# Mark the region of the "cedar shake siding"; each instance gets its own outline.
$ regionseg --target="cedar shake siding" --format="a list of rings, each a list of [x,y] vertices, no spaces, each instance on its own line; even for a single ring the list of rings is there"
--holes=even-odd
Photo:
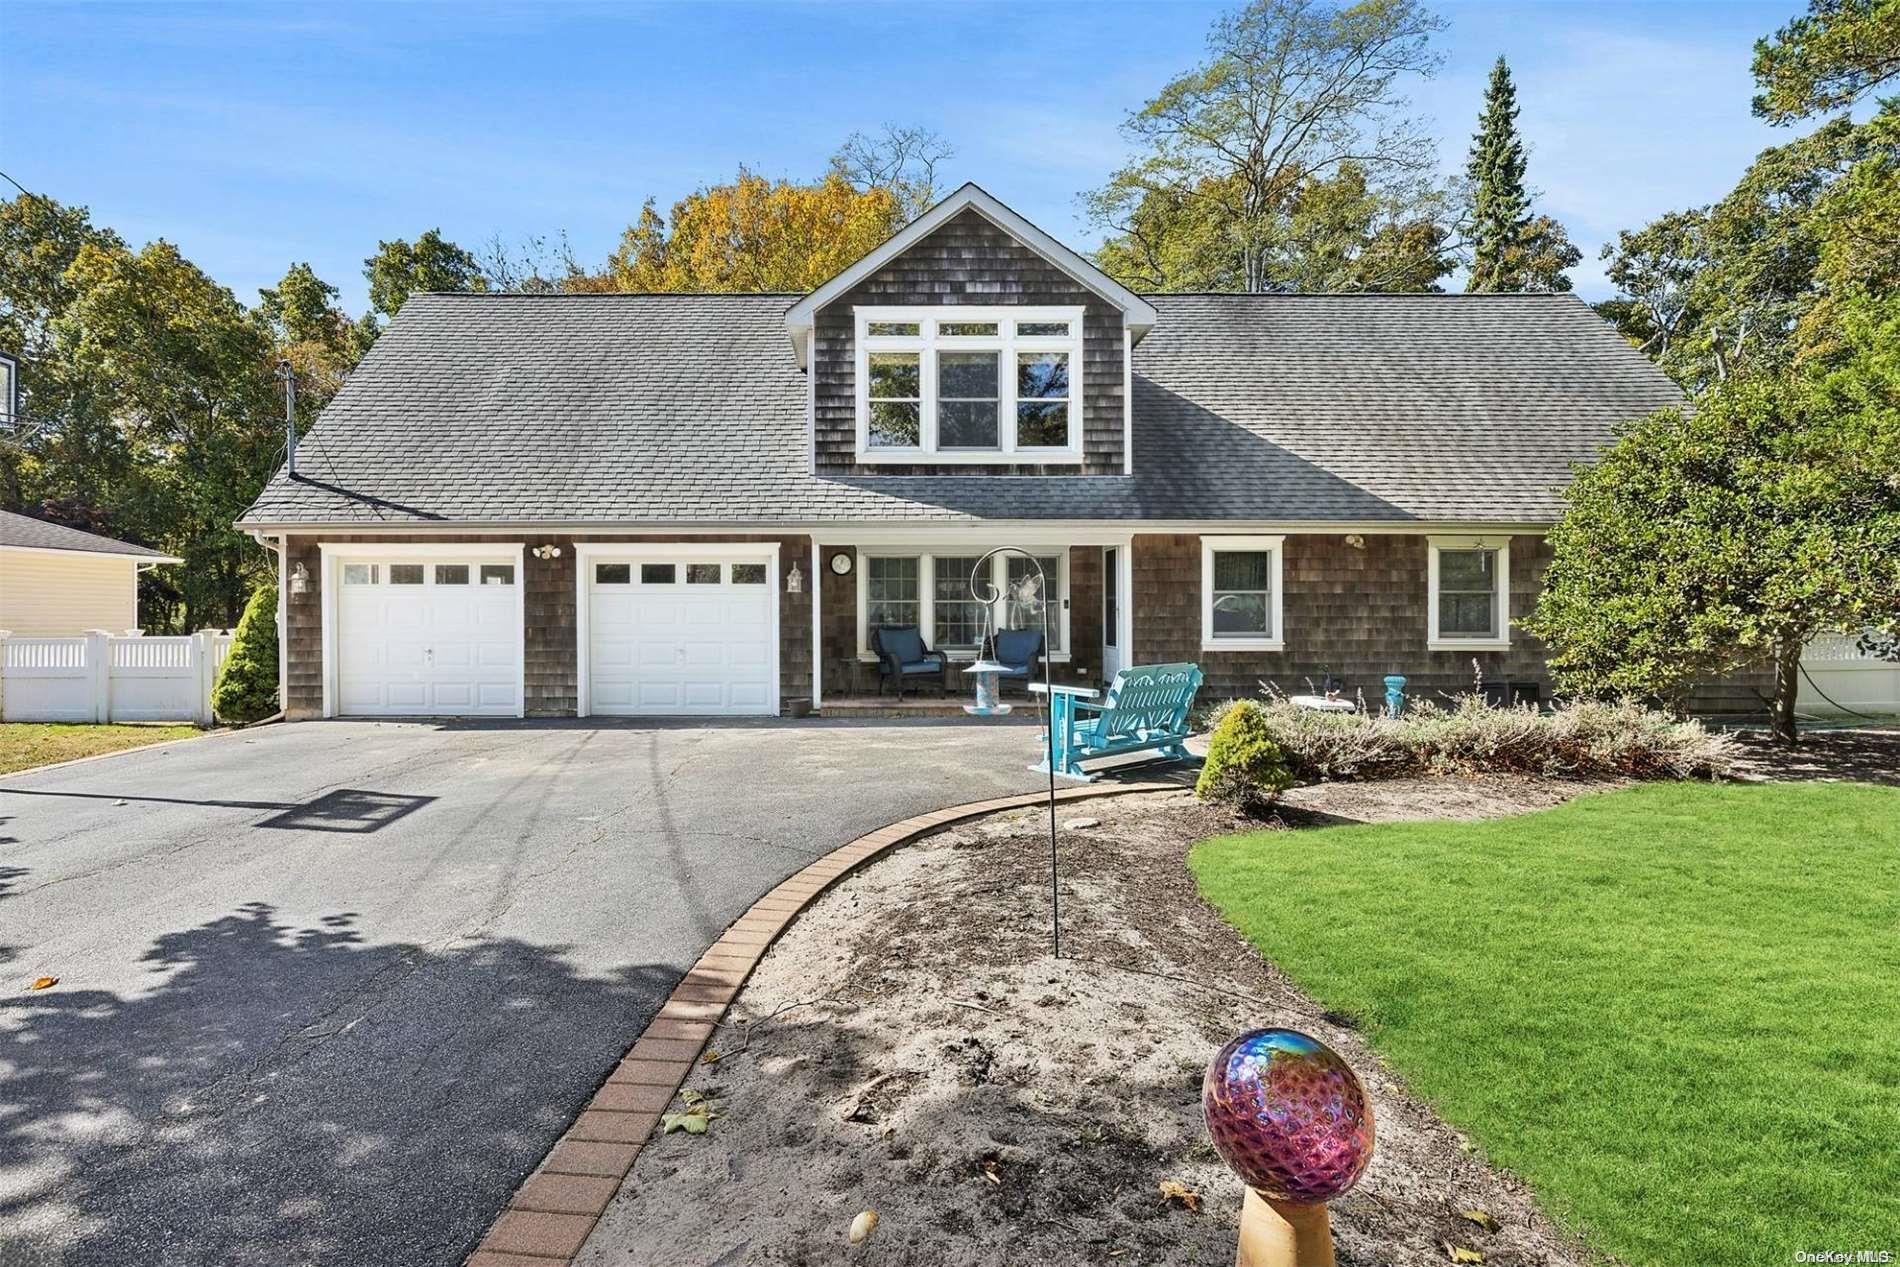
[[[814,458],[818,475],[1120,475],[1124,473],[1124,336],[1122,312],[974,211],[966,209],[816,314],[814,329]],[[1083,461],[1079,466],[930,463],[861,465],[856,462],[855,306],[1079,306],[1085,310],[1081,364]]]
[[[304,595],[286,597],[286,716],[295,719],[321,716],[323,703],[321,559],[318,542],[372,544],[525,543],[525,711],[529,717],[576,716],[578,709],[578,666],[575,553],[576,543],[779,542],[779,649],[781,712],[789,715],[808,707],[811,695],[811,594],[809,577],[803,593],[787,594],[784,580],[795,561],[802,573],[810,568],[810,543],[807,537],[590,534],[583,536],[485,534],[471,535],[359,535],[291,536],[286,542],[285,569],[304,563],[310,579]],[[545,560],[534,557],[534,549],[545,544],[560,547],[560,556]]]
[[[1408,696],[1429,699],[1471,691],[1475,658],[1488,682],[1538,682],[1548,702],[1551,688],[1540,644],[1514,625],[1505,651],[1428,651],[1428,541],[1424,535],[1365,535],[1363,550],[1347,545],[1342,535],[1288,535],[1284,540],[1283,605],[1284,651],[1202,651],[1201,540],[1196,535],[1137,535],[1133,543],[1134,651],[1140,663],[1192,661],[1204,670],[1201,703],[1258,695],[1264,681],[1291,695],[1317,688],[1326,672],[1343,680],[1348,697],[1362,691],[1369,709],[1380,707],[1386,674],[1406,675]],[[1531,614],[1550,553],[1542,536],[1518,535],[1510,538],[1509,610],[1513,622]]]

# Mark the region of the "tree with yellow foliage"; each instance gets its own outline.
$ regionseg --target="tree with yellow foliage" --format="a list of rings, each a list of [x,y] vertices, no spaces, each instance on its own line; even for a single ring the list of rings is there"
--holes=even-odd
[[[839,170],[812,184],[772,181],[743,167],[733,182],[703,187],[672,206],[670,218],[661,216],[650,198],[611,255],[605,273],[568,281],[568,289],[633,292],[809,292],[860,258],[900,228],[905,216],[898,195],[888,187],[858,188]]]

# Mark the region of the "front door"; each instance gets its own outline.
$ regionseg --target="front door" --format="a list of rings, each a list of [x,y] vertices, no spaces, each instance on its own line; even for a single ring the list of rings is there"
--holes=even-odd
[[[1119,643],[1120,609],[1119,548],[1110,547],[1103,550],[1103,639],[1102,674],[1104,682],[1111,681],[1122,666],[1123,656]]]

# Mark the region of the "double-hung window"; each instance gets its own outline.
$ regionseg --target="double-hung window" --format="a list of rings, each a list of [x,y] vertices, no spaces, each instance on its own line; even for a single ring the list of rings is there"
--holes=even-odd
[[[1202,646],[1204,651],[1263,650],[1283,650],[1282,606],[1283,538],[1279,536],[1210,536],[1202,538]]]
[[[1058,548],[1038,552],[1034,560],[1011,553],[995,555],[982,565],[976,592],[971,589],[972,574],[982,556],[863,550],[859,572],[859,654],[870,658],[870,632],[879,627],[913,627],[921,629],[929,646],[962,660],[973,659],[993,625],[995,629],[1042,629],[1046,609],[1050,650],[1058,661],[1066,661],[1069,616],[1067,551]],[[995,595],[993,602],[979,595]]]
[[[1081,458],[1081,364],[1084,314],[1082,308],[954,308],[857,308],[858,458],[868,462],[1073,463]]]
[[[1509,647],[1509,547],[1507,538],[1433,537],[1429,539],[1428,587],[1428,648],[1435,650],[1495,650]]]

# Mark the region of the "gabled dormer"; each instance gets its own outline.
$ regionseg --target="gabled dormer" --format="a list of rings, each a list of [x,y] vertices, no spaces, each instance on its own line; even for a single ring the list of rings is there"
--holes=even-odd
[[[787,312],[795,353],[810,375],[814,465],[820,475],[1127,475],[1130,352],[1155,321],[1153,306],[973,184],[966,184]]]

